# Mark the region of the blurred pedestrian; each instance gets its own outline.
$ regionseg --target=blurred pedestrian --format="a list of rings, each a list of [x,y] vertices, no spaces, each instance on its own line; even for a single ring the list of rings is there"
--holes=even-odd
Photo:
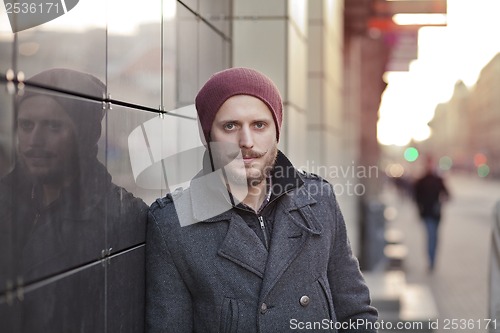
[[[437,174],[433,156],[427,156],[425,170],[424,174],[421,178],[417,179],[414,185],[414,194],[419,213],[425,225],[427,234],[427,246],[430,271],[434,270],[436,254],[438,243],[438,229],[441,218],[442,209],[442,205],[444,201],[448,200],[449,196],[449,192],[442,177]]]

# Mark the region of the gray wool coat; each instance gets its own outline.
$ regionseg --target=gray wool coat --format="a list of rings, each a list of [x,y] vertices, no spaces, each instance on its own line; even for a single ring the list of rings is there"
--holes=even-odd
[[[217,332],[267,333],[276,332],[377,332],[370,327],[377,319],[377,311],[370,304],[369,292],[359,269],[358,260],[352,255],[344,221],[330,184],[316,176],[295,172],[301,184],[278,197],[271,243],[269,252],[255,233],[238,214],[234,208],[208,219],[202,218],[208,208],[206,198],[219,195],[192,181],[190,189],[157,200],[150,208],[147,230],[146,249],[146,332],[198,332],[202,333]],[[187,214],[195,223],[185,226],[180,225],[178,216]]]

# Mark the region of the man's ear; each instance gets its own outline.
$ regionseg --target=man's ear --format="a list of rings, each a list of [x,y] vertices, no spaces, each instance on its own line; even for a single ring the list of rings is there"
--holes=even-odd
[[[201,124],[199,120],[199,118],[197,122],[198,124],[198,130],[201,143],[206,147],[208,144],[208,142],[206,142],[206,137],[205,137],[203,129]]]

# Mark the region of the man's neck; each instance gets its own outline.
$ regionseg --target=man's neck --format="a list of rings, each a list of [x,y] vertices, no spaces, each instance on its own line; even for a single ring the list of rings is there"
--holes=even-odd
[[[58,199],[62,190],[62,189],[61,185],[47,184],[43,184],[42,187],[42,201],[43,207],[47,207],[48,206],[53,202]]]
[[[251,208],[256,212],[258,211],[265,199],[267,194],[267,179],[265,179],[260,183],[253,186],[248,185],[248,194],[242,202]]]
[[[59,198],[63,189],[63,188],[67,187],[71,184],[71,180],[70,179],[66,179],[62,182],[49,182],[41,184],[42,192],[42,202],[44,207],[48,206]]]

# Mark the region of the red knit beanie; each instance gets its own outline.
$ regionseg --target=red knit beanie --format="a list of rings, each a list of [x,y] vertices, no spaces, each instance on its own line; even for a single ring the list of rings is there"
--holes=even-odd
[[[267,105],[273,116],[275,124],[277,140],[279,140],[280,131],[282,120],[282,100],[278,89],[274,83],[265,75],[255,70],[247,68],[231,68],[213,74],[197,94],[195,101],[196,108],[199,120],[206,142],[210,142],[210,131],[217,112],[225,101],[231,97],[237,95],[249,95],[260,99]]]

